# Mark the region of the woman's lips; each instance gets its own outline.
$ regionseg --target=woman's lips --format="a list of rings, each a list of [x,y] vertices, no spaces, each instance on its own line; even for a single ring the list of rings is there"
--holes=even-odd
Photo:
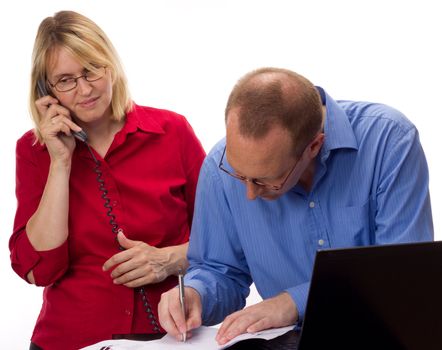
[[[95,106],[98,99],[98,97],[94,97],[96,98],[90,98],[81,102],[79,102],[79,105],[83,108],[90,108]]]

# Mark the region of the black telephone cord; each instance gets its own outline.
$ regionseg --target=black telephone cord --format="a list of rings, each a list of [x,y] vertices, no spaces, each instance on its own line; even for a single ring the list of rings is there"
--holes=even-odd
[[[112,232],[114,233],[116,241],[120,250],[126,249],[118,243],[117,234],[124,231],[119,227],[116,221],[116,217],[112,212],[113,209],[110,203],[111,201],[108,196],[108,192],[106,188],[101,169],[101,163],[96,157],[88,142],[87,141],[83,141],[87,147],[89,152],[90,153],[95,164],[95,168],[94,170],[97,175],[96,179],[99,185],[99,190],[102,192],[101,197],[104,202],[104,206],[107,210],[106,215],[110,218],[109,222],[112,228]],[[156,333],[160,333],[160,329],[159,324],[153,312],[153,310],[147,296],[144,286],[140,286],[142,287],[137,288],[142,300],[143,306],[147,315],[148,319],[153,327],[153,329]]]

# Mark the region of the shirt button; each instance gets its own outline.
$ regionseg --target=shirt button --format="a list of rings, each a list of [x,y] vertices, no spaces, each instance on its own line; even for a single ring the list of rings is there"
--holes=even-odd
[[[129,309],[125,309],[125,314],[129,316],[131,315],[131,311]]]
[[[318,242],[319,245],[322,246],[324,245],[325,241],[323,239],[319,239]]]
[[[117,201],[113,201],[112,205],[115,207],[116,205],[117,207],[118,202]]]
[[[312,201],[309,203],[309,207],[312,208],[314,208],[315,207],[315,203],[316,202]]]

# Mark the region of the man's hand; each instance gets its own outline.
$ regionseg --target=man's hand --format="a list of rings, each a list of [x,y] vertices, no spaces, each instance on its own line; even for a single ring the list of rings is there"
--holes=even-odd
[[[146,284],[157,283],[162,281],[172,274],[177,274],[180,268],[185,271],[188,264],[185,256],[187,249],[187,244],[179,246],[161,248],[157,248],[140,241],[129,240],[121,231],[117,236],[119,244],[126,250],[116,254],[106,261],[103,266],[103,270],[107,271],[115,267],[111,272],[111,276],[115,284],[122,284],[128,287],[133,288],[139,287]]]
[[[271,328],[276,328],[290,325],[295,323],[298,318],[298,313],[297,308],[293,300],[289,294],[285,292],[277,296],[266,300],[236,312],[226,317],[217,334],[216,339],[221,346],[242,333],[252,333]]]
[[[187,338],[191,337],[190,331],[201,326],[201,316],[202,310],[200,294],[194,289],[190,287],[185,287],[185,297],[186,315],[184,316],[182,312],[179,296],[179,292],[178,288],[174,288],[165,293],[162,294],[160,302],[158,306],[159,321],[164,330],[169,334],[175,337],[178,341],[182,341],[182,334],[187,332]]]

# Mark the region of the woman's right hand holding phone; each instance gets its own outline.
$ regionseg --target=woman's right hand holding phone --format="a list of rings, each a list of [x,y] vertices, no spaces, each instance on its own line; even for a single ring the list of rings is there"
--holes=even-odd
[[[44,191],[37,209],[28,222],[26,226],[26,232],[31,243],[35,250],[40,251],[47,251],[61,246],[66,240],[68,236],[69,188],[69,181],[71,166],[72,155],[75,148],[75,142],[72,132],[82,129],[72,121],[69,110],[60,104],[57,99],[49,95],[40,98],[35,101],[36,106],[42,118],[38,127],[48,151],[51,160],[49,172]],[[36,283],[33,274],[33,269],[28,273],[28,280],[32,283]]]
[[[72,134],[72,131],[81,131],[82,129],[72,121],[69,110],[60,104],[57,99],[49,95],[39,98],[35,103],[37,108],[42,117],[39,127],[39,130],[50,155],[52,162],[59,162],[65,165],[70,165],[73,152],[75,148],[75,140]]]

